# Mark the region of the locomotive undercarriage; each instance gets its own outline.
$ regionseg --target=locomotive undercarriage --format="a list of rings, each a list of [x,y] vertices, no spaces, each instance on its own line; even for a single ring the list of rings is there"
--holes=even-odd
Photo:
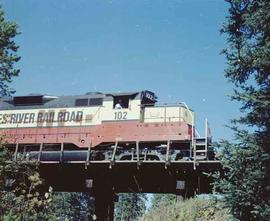
[[[89,147],[88,149],[82,148],[78,149],[75,145],[67,143],[53,144],[17,144],[9,147],[14,150],[14,159],[29,160],[36,160],[45,163],[56,163],[54,162],[65,163],[108,163],[112,164],[120,162],[137,162],[138,164],[144,162],[163,162],[168,164],[172,162],[180,162],[193,161],[194,159],[202,161],[215,160],[214,152],[210,145],[207,149],[207,151],[201,150],[197,148],[195,153],[189,141],[145,142],[116,142],[114,143],[107,143],[94,147]],[[196,154],[196,157],[193,155]]]

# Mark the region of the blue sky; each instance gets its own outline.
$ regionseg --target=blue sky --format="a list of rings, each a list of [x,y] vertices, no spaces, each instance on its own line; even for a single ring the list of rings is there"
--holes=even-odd
[[[16,40],[20,46],[19,54],[22,58],[18,64],[22,74],[10,85],[17,91],[17,95],[23,95],[31,93],[43,93],[57,95],[83,94],[89,91],[111,92],[122,91],[137,91],[145,89],[152,90],[158,95],[160,103],[172,103],[183,101],[196,111],[198,130],[203,131],[203,120],[206,116],[209,119],[215,141],[220,138],[231,139],[231,131],[223,126],[228,123],[230,119],[239,116],[238,105],[230,101],[226,95],[231,94],[232,85],[228,83],[224,76],[226,62],[223,56],[218,53],[225,47],[225,37],[220,35],[219,31],[227,13],[227,4],[221,0],[75,0],[48,0],[44,1],[28,0],[1,0],[8,19],[17,22],[22,33]]]

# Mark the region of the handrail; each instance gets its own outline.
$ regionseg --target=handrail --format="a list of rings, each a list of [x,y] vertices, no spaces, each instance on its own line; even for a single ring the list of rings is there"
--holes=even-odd
[[[191,116],[192,122],[192,126],[191,124],[192,129],[191,134],[191,147],[190,154],[191,156],[191,152],[193,148],[194,165],[194,169],[196,169],[196,146],[194,142],[194,116],[193,114],[185,102],[181,102],[181,104],[183,104],[188,111]]]
[[[158,116],[160,117],[146,117],[143,119],[161,119],[161,120],[165,118],[161,116],[162,117]],[[181,120],[184,121],[184,118],[182,117],[171,117],[169,118],[175,119],[179,119],[180,122]]]
[[[97,110],[93,115],[93,118],[96,117],[97,114],[100,114],[100,111],[103,106],[100,106]]]
[[[195,131],[196,137],[200,138],[201,137],[199,133],[195,127]]]
[[[208,120],[206,117],[205,122],[205,149],[208,153]]]
[[[163,107],[171,107],[169,106],[176,107],[183,107],[187,108],[187,105],[184,105],[185,102],[180,102],[176,103],[156,103],[154,106],[149,104],[150,105],[144,104],[140,104],[139,106],[154,108]],[[191,110],[190,108],[189,110]]]
[[[172,105],[166,106],[168,105],[158,106],[150,106],[147,108],[164,108],[164,113],[160,116],[161,115],[156,116],[146,117],[142,118],[145,120],[150,119],[148,120],[154,119],[164,121],[166,123],[168,118],[170,119],[174,119],[180,122],[183,121],[185,121],[185,119],[182,115],[181,117],[181,108],[184,108],[188,110],[191,115],[191,117],[193,116],[192,112],[194,112],[182,103],[177,103],[177,105]],[[167,108],[169,108],[172,107],[179,108],[179,116],[175,116],[169,117],[167,115]],[[196,136],[200,137],[200,136],[197,130],[195,129]],[[195,123],[193,122],[192,122],[193,124]]]

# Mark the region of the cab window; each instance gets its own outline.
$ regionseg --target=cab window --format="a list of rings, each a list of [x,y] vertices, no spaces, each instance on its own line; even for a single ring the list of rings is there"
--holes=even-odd
[[[129,108],[129,96],[114,96],[113,103],[113,105],[114,109],[122,109]]]

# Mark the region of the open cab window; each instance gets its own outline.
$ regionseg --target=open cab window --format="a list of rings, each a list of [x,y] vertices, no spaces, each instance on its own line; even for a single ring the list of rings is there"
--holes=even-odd
[[[113,108],[116,109],[124,109],[129,108],[130,97],[128,96],[114,96],[113,103]]]
[[[134,93],[125,93],[111,94],[109,95],[113,97],[113,108],[116,109],[126,109],[131,107],[131,103],[130,102],[135,99],[135,98],[139,93],[138,92]]]

